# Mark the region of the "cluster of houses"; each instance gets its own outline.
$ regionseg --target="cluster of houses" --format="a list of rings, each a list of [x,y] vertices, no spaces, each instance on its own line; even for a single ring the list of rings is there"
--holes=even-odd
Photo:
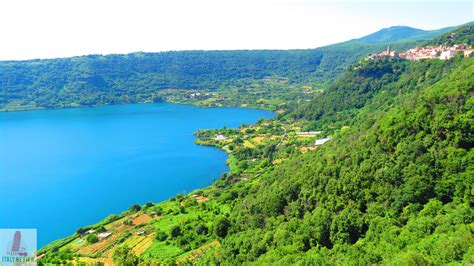
[[[455,56],[455,55],[460,54],[467,58],[473,55],[474,49],[464,44],[456,44],[452,46],[419,46],[410,49],[404,52],[399,53],[390,49],[390,46],[388,46],[386,51],[376,54],[372,54],[367,57],[366,60],[370,60],[388,58],[397,58],[407,60],[416,60],[433,59],[448,60]]]

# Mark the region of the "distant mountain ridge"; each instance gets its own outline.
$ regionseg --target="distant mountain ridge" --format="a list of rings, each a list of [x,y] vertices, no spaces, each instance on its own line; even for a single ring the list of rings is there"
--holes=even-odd
[[[458,26],[448,27],[435,30],[424,30],[407,26],[393,26],[391,27],[382,29],[376,32],[360,38],[348,41],[353,43],[357,42],[370,43],[384,43],[404,41],[417,41],[428,40],[440,35],[444,34],[452,30]],[[473,24],[471,22],[466,24]]]

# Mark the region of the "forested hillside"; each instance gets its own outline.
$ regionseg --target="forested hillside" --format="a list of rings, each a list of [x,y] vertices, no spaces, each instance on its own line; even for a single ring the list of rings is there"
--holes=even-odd
[[[428,45],[444,45],[451,46],[455,44],[460,44],[460,43],[473,46],[474,42],[474,23],[468,23],[468,24],[457,28],[454,30],[439,36],[431,40],[426,43]]]
[[[267,172],[249,184],[233,190],[239,195],[228,219],[230,225],[216,260],[211,254],[206,259],[234,263],[249,262],[291,264],[295,263],[318,264],[354,264],[361,265],[377,263],[412,264],[445,264],[449,262],[473,263],[474,226],[473,199],[474,170],[473,166],[474,84],[474,59],[458,59],[449,62],[435,61],[416,62],[398,61],[376,61],[357,66],[323,95],[296,113],[301,117],[322,118],[335,123],[340,120],[350,124],[350,128],[336,133],[334,140],[312,152],[296,156]],[[336,105],[325,111],[317,103],[323,104],[327,101]],[[334,95],[345,96],[338,99]]]
[[[321,97],[315,97],[309,103],[300,106],[287,115],[293,119],[303,119],[308,121],[308,127],[313,129],[336,128],[340,128],[345,125],[350,125],[356,123],[362,107],[370,103],[374,112],[379,106],[374,106],[373,100],[377,100],[379,104],[385,104],[392,103],[398,94],[411,92],[415,86],[421,83],[426,84],[432,84],[440,80],[446,72],[450,70],[449,66],[456,63],[453,61],[449,61],[445,63],[438,60],[428,60],[413,64],[400,60],[384,61],[386,60],[376,60],[371,62],[363,61],[353,65],[351,70],[333,84],[329,89],[322,93]]]
[[[54,108],[102,105],[120,103],[149,102],[161,100],[160,91],[164,89],[209,90],[251,87],[250,83],[267,78],[285,80],[287,84],[303,84],[321,88],[339,76],[347,66],[354,63],[367,54],[384,50],[388,44],[343,43],[315,49],[299,50],[210,51],[190,51],[151,53],[136,53],[125,55],[94,55],[60,59],[17,61],[0,61],[0,110],[18,110],[42,108]],[[394,48],[405,49],[418,43],[393,43]],[[270,93],[269,90],[264,90],[264,95]],[[257,98],[250,102],[256,102]]]

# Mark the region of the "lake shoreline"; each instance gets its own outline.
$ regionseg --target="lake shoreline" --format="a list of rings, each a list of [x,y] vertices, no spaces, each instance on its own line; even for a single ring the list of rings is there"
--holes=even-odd
[[[273,113],[269,112],[264,115],[266,111],[255,109],[256,112],[250,108],[240,108],[241,111],[236,113],[233,107],[215,108],[202,108],[198,106],[185,104],[174,104],[163,102],[164,103],[150,104],[130,104],[102,106],[99,106],[107,109],[96,109],[95,107],[83,108],[45,109],[51,112],[38,112],[43,110],[37,110],[20,112],[4,112],[0,113],[1,118],[6,118],[6,124],[5,124],[8,134],[8,125],[14,122],[15,127],[10,130],[17,128],[17,125],[21,125],[25,123],[33,123],[44,128],[44,126],[50,127],[49,123],[57,123],[64,124],[69,133],[67,134],[72,134],[76,131],[82,132],[84,129],[76,130],[73,128],[77,126],[74,122],[77,116],[85,121],[80,123],[81,126],[84,123],[87,127],[85,132],[92,130],[91,126],[95,127],[96,125],[102,127],[105,125],[107,130],[112,130],[113,134],[119,134],[120,138],[112,137],[113,141],[118,141],[117,144],[112,145],[113,149],[123,150],[128,154],[123,158],[116,162],[112,159],[108,160],[118,166],[119,170],[124,167],[128,168],[127,164],[135,164],[141,160],[143,160],[141,155],[143,152],[147,153],[150,147],[148,144],[140,148],[133,140],[129,148],[124,148],[121,142],[122,142],[123,138],[128,138],[133,135],[136,129],[136,126],[128,126],[133,131],[128,134],[125,132],[119,132],[123,130],[122,122],[118,126],[116,130],[112,123],[115,119],[114,110],[120,110],[124,109],[131,110],[135,110],[133,116],[126,118],[136,123],[141,121],[143,115],[153,115],[153,112],[162,112],[158,110],[163,110],[163,114],[168,121],[170,115],[176,115],[177,121],[182,121],[179,123],[189,124],[185,132],[181,130],[181,126],[177,128],[173,126],[159,126],[164,123],[156,122],[142,124],[143,129],[139,131],[147,135],[144,139],[150,137],[159,143],[163,135],[163,130],[167,131],[166,136],[171,136],[170,146],[171,144],[170,150],[161,152],[157,151],[153,151],[150,158],[148,154],[145,158],[149,161],[152,172],[147,174],[151,178],[155,179],[161,175],[162,169],[158,170],[158,174],[153,174],[153,171],[156,171],[156,162],[162,161],[162,156],[166,156],[164,158],[171,156],[175,156],[176,152],[184,153],[183,156],[189,160],[195,160],[195,155],[203,156],[202,151],[199,151],[205,146],[199,145],[195,142],[196,138],[194,133],[201,128],[219,128],[223,126],[228,126],[232,125],[236,127],[242,124],[254,123],[260,119],[263,118],[273,117]],[[175,167],[167,167],[172,170],[166,170],[173,176],[179,176],[179,182],[184,182],[185,186],[178,185],[177,183],[175,189],[168,190],[163,187],[158,190],[155,189],[153,193],[149,192],[151,196],[143,196],[141,200],[136,200],[130,199],[120,208],[115,208],[115,210],[107,211],[104,215],[108,215],[111,213],[121,213],[128,206],[134,203],[143,203],[147,201],[158,202],[165,201],[171,197],[184,192],[187,193],[194,190],[206,188],[211,185],[225,173],[229,171],[229,165],[226,163],[230,155],[222,149],[216,149],[219,147],[212,147],[212,149],[206,149],[204,154],[207,158],[207,164],[197,162],[198,165],[185,167],[192,171],[187,174],[183,173],[179,174],[171,174],[179,170]],[[87,144],[89,140],[78,139],[74,137],[74,141],[77,142],[73,147],[75,149],[80,149],[82,155],[84,151],[84,158],[90,157],[90,153],[86,152],[80,143]],[[108,170],[97,168],[97,175],[93,173],[95,168],[91,168],[91,174],[86,174],[89,176],[98,176],[94,179],[102,179],[101,175],[107,173],[107,175],[116,176]],[[180,146],[175,146],[176,138],[186,139],[185,144],[186,147],[196,147],[191,149],[195,151],[188,154],[187,150],[190,148],[180,148]],[[23,177],[17,175],[17,173],[21,173],[21,171],[15,169],[23,169],[26,167],[17,167],[13,164],[8,163],[8,167],[13,168],[9,170],[11,176]],[[84,135],[89,138],[98,136],[104,141],[109,141],[109,133],[103,134],[105,133],[97,133]],[[38,166],[33,166],[32,169],[47,169],[48,166],[42,167],[50,163],[46,156],[40,156],[43,157],[44,163],[38,162]],[[34,129],[30,129],[23,127],[14,130],[16,130],[25,134],[34,134],[38,131]],[[44,138],[50,142],[56,140],[60,135],[56,136],[49,133],[45,133]],[[102,221],[104,216],[99,217],[104,214],[97,213],[99,214],[93,215],[98,218],[89,218],[89,221]],[[15,131],[12,131],[3,138],[4,141],[11,141]],[[108,149],[107,147],[101,148],[100,145],[97,147],[90,147],[91,151]],[[70,226],[74,228],[74,230],[80,227],[80,224],[90,224],[90,222],[84,223],[77,223],[77,225],[71,224]],[[39,246],[46,246],[52,243],[49,239],[42,244],[40,239]],[[203,110],[199,113],[208,113],[209,118],[202,117],[200,114],[195,112],[198,110]],[[95,185],[91,182],[88,187],[96,188],[103,187],[103,185]],[[142,114],[135,111],[138,109],[145,109],[150,110]],[[142,181],[146,184],[149,184],[150,188],[146,190],[154,189],[154,185],[149,183],[149,181]],[[183,108],[190,111],[188,113],[176,112],[174,111],[183,109]],[[31,142],[32,146],[35,147],[34,138],[27,137]],[[53,147],[57,146],[61,150],[68,145],[55,145]],[[42,231],[43,236],[50,234],[39,228],[40,233]],[[50,239],[62,239],[64,238],[58,235],[59,237],[52,236]],[[181,120],[184,114],[184,116],[188,117],[189,122],[184,122],[187,120]],[[18,200],[12,199],[12,202],[16,204],[21,204]],[[18,152],[21,154],[27,153],[27,145],[21,149],[26,149],[25,152]],[[67,175],[58,173],[58,178],[62,179],[62,177]],[[134,167],[129,170],[125,170],[131,173],[128,175],[134,175],[132,170]],[[62,234],[66,236],[70,235],[72,230],[68,229],[69,233]],[[104,119],[108,119],[105,124],[101,122],[96,123]],[[68,186],[73,187],[78,186],[73,183],[68,184]],[[111,150],[111,156],[116,157],[115,152]],[[113,181],[114,190],[116,190],[115,186],[119,183]],[[167,196],[162,195],[160,191],[169,191],[165,193]],[[64,140],[64,143],[70,143],[69,138]],[[84,190],[80,194],[74,193],[68,193],[80,195],[86,193]],[[60,207],[57,211],[60,218],[61,211]],[[162,162],[168,165],[177,165],[177,164]],[[100,155],[98,158],[103,158],[110,157]],[[45,149],[43,148],[37,148],[38,152]],[[116,115],[126,115],[126,113],[118,113]],[[253,114],[247,118],[245,114]],[[203,120],[199,122],[193,121],[197,119]],[[188,179],[192,179],[192,182],[184,181]],[[48,205],[44,203],[44,199],[42,199],[44,207]],[[72,204],[70,208],[68,205],[67,209],[74,208]],[[223,160],[217,160],[216,155]],[[74,171],[66,168],[64,171]],[[81,199],[71,199],[73,202]],[[196,115],[203,118],[194,118]],[[158,127],[155,130],[149,127]],[[80,171],[87,170],[88,166]],[[215,173],[206,173],[206,171],[210,171]],[[179,159],[181,166],[183,161]],[[68,202],[68,200],[64,198],[64,202]],[[64,119],[68,116],[72,116],[70,118]],[[140,136],[135,139],[142,139]],[[41,193],[48,193],[47,190]],[[77,109],[82,109],[79,113]],[[243,114],[235,117],[239,113]],[[69,154],[67,152],[66,161]],[[112,169],[117,169],[114,165]],[[66,182],[67,178],[61,182]],[[20,222],[17,226],[22,226]],[[13,145],[10,149],[14,150]],[[46,217],[51,215],[44,214]],[[60,221],[66,222],[59,218]],[[57,235],[59,230],[54,234]],[[227,115],[220,116],[225,113]],[[99,113],[99,117],[95,115]],[[121,119],[116,121],[122,121],[122,117]],[[251,118],[251,122],[247,120]],[[208,123],[208,127],[204,125]],[[109,128],[112,124],[113,128]],[[137,183],[141,181],[133,181]],[[34,225],[34,221],[30,222]],[[126,142],[124,147],[127,147]],[[10,208],[5,206],[4,206],[4,208]],[[130,151],[132,156],[129,155]],[[47,185],[46,183],[41,186]],[[81,165],[83,163],[77,163]],[[53,190],[57,192],[59,190]],[[122,199],[124,202],[126,199]],[[94,213],[91,210],[89,212]],[[61,117],[65,115],[66,117]],[[73,154],[77,152],[72,152]],[[210,163],[207,167],[206,165]],[[8,174],[8,169],[6,173]]]
[[[38,106],[30,108],[16,108],[10,109],[0,108],[0,113],[17,112],[31,111],[44,110],[54,110],[71,109],[94,108],[98,107],[115,106],[125,105],[144,104],[154,104],[165,103],[174,104],[187,105],[194,106],[202,108],[241,108],[250,109],[263,110],[272,112],[276,112],[268,108],[259,107],[255,106],[244,106],[244,103],[240,103],[239,105],[233,105],[211,106],[201,105],[201,101],[195,102],[190,102],[170,101],[164,100],[155,102],[151,101],[120,103],[103,104],[91,105],[84,105],[70,106],[56,107],[50,108]]]

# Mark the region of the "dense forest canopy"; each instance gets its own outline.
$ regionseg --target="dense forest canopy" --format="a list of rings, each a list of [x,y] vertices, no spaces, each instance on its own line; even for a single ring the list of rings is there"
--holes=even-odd
[[[333,94],[340,94],[339,86],[352,82],[343,88],[345,96],[339,99],[340,104],[324,113],[313,102],[299,111],[301,116],[326,116],[326,121],[347,120],[347,111],[360,119],[353,122],[350,128],[337,134],[335,140],[311,153],[295,157],[267,172],[252,184],[237,190],[239,197],[229,218],[231,224],[228,235],[223,240],[223,253],[220,259],[224,262],[256,261],[260,263],[369,264],[384,262],[444,264],[455,261],[473,261],[473,198],[474,170],[473,166],[474,124],[473,102],[474,88],[474,59],[459,59],[449,62],[435,61],[415,62],[381,61],[369,62],[345,75],[343,84],[335,85],[317,101],[334,102]],[[368,88],[369,83],[376,88]]]

